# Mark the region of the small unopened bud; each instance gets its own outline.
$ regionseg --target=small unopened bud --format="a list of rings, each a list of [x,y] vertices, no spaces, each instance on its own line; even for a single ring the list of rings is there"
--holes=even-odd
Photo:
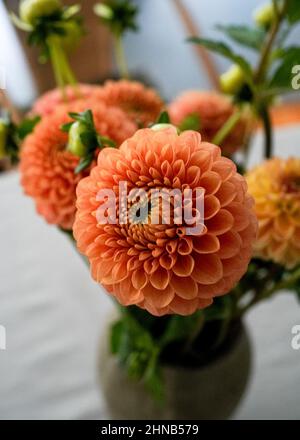
[[[20,4],[19,14],[22,21],[30,25],[34,26],[37,20],[43,17],[47,17],[52,15],[62,10],[62,5],[60,0],[22,0]]]
[[[150,128],[154,131],[159,131],[167,129],[173,129],[177,134],[178,130],[174,125],[167,123],[159,123],[154,125]]]
[[[7,156],[6,150],[6,146],[7,138],[8,128],[4,121],[0,119],[0,159],[1,159]]]
[[[229,70],[224,73],[220,76],[220,83],[221,89],[223,93],[230,94],[232,95],[238,92],[241,88],[245,81],[244,73],[240,66],[235,64],[229,68]]]
[[[110,20],[113,18],[114,14],[112,8],[105,4],[101,3],[94,5],[94,11],[97,16],[106,20]]]
[[[73,154],[79,157],[83,157],[87,154],[86,153],[87,148],[86,147],[82,141],[81,136],[86,130],[86,128],[84,124],[79,121],[75,121],[72,125],[69,131],[69,139],[67,147],[67,150]]]
[[[272,3],[266,3],[254,11],[253,18],[255,23],[259,26],[267,28],[271,26],[272,22],[273,23],[276,16],[276,12]]]

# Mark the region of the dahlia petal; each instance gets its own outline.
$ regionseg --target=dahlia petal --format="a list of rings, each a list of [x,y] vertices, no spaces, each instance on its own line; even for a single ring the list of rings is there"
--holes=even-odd
[[[173,299],[175,294],[173,289],[170,285],[164,289],[157,289],[152,286],[153,285],[149,283],[142,289],[141,290],[147,303],[148,303],[153,307],[157,308],[157,309],[168,306]]]
[[[190,255],[186,255],[184,256],[178,255],[175,265],[172,268],[173,273],[178,276],[185,277],[190,276],[193,271],[195,263],[193,257]]]
[[[289,216],[285,214],[281,214],[274,219],[274,223],[273,224],[275,232],[284,240],[288,240],[289,239],[293,236],[295,229],[294,225],[290,220]]]
[[[236,171],[236,167],[234,163],[229,159],[222,157],[221,159],[213,163],[212,170],[220,175],[222,179],[222,181],[225,181],[229,179]]]
[[[193,248],[197,253],[202,254],[207,254],[214,253],[218,252],[220,248],[220,244],[219,239],[214,235],[210,234],[206,234],[204,235],[199,237],[195,237],[193,241]]]
[[[194,254],[195,264],[195,268],[191,275],[194,280],[198,283],[205,284],[213,284],[220,280],[223,275],[223,267],[222,263],[220,259],[217,255],[212,254],[208,254],[204,255]]]
[[[201,187],[205,189],[205,194],[215,194],[219,189],[222,183],[222,182],[221,178],[219,174],[213,171],[206,171],[201,177],[199,181],[199,187]]]
[[[220,204],[220,206],[224,207],[226,206],[234,200],[237,194],[236,186],[228,181],[224,181],[226,182],[223,182],[218,191],[215,195],[218,200],[219,200]]]
[[[207,220],[215,216],[220,209],[221,207],[219,199],[213,195],[209,195],[204,198],[204,219]]]
[[[175,255],[165,254],[160,257],[159,262],[162,267],[168,270],[169,270],[175,265],[177,258],[177,256]]]
[[[148,282],[148,278],[144,270],[142,269],[137,269],[139,270],[135,270],[132,274],[132,278],[131,279],[133,287],[137,290],[143,289],[146,285]]]
[[[242,245],[242,241],[240,236],[237,232],[233,231],[229,231],[226,233],[218,236],[218,239],[220,244],[220,248],[218,252],[218,256],[222,259],[230,258],[234,256],[239,252]]]
[[[219,235],[223,234],[228,231],[233,227],[235,221],[233,215],[226,209],[221,209],[214,217],[210,219],[205,221],[205,224],[207,228],[209,234]]]
[[[183,255],[187,255],[191,253],[193,249],[193,242],[191,238],[189,237],[185,237],[180,239],[177,251],[178,251],[178,254]]]
[[[170,304],[170,309],[171,309],[173,313],[183,316],[187,316],[192,314],[195,313],[198,308],[199,303],[199,299],[189,300],[183,299],[176,295]]]
[[[248,209],[240,204],[234,202],[227,206],[226,208],[232,215],[234,219],[234,229],[238,232],[244,230],[249,224],[249,220]]]
[[[149,279],[152,286],[158,289],[165,289],[168,285],[170,280],[170,276],[169,271],[168,271],[161,267],[158,267],[156,271],[150,275]]]
[[[176,294],[177,295],[184,299],[186,299],[190,300],[196,298],[198,294],[198,287],[196,282],[190,277],[179,277],[173,274],[173,275],[170,282]]]

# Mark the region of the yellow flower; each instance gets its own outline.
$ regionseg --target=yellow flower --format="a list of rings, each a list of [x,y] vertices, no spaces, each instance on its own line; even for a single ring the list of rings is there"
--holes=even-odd
[[[283,265],[288,268],[292,268],[300,263],[300,159],[296,158],[290,158],[286,160],[278,158],[274,158],[263,163],[249,172],[246,177],[248,184],[250,194],[255,198],[255,208],[259,223],[259,232],[257,241],[255,244],[255,255],[264,259],[273,261]]]

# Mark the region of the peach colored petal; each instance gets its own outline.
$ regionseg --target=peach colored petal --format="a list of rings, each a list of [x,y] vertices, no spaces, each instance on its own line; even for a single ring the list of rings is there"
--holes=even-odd
[[[179,295],[181,298],[189,300],[196,298],[198,294],[198,287],[196,282],[190,277],[179,277],[173,274],[172,278],[171,279],[171,285],[178,296]]]
[[[195,254],[195,268],[192,274],[192,278],[198,283],[207,285],[215,283],[221,279],[223,275],[223,268],[222,263],[220,259],[217,255],[211,254],[201,255]]]

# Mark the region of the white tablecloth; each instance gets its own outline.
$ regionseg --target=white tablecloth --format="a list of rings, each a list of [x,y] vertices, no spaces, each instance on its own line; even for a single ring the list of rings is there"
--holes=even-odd
[[[92,282],[86,267],[68,239],[54,227],[50,227],[35,213],[32,200],[23,196],[16,173],[0,176],[0,324],[7,328],[7,351],[0,350],[0,419],[100,419],[106,417],[105,410],[97,375],[97,361],[99,342],[103,334],[105,320],[110,311],[110,302],[99,286]],[[300,419],[300,352],[291,348],[291,327],[300,323],[300,307],[291,293],[283,293],[272,300],[257,307],[248,315],[247,321],[254,349],[254,368],[248,390],[235,418],[240,419],[280,418]],[[282,130],[277,139],[277,149],[280,155],[297,154],[296,140],[300,141],[300,130]],[[254,155],[256,162],[259,156],[257,150]]]

